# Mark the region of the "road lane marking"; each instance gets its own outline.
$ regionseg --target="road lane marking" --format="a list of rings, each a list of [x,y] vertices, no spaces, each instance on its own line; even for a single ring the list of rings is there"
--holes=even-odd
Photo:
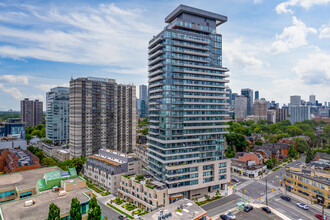
[[[303,215],[309,219],[310,219],[310,216],[306,215],[307,214],[302,212],[295,206],[288,206],[288,203],[284,203],[281,201],[278,202],[285,206],[290,208],[298,212]]]

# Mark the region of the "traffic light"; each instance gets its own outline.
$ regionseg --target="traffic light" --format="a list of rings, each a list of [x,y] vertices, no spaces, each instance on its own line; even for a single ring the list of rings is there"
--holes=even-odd
[[[244,193],[246,193],[246,189],[244,189]]]
[[[272,189],[272,192],[274,192],[274,189]]]

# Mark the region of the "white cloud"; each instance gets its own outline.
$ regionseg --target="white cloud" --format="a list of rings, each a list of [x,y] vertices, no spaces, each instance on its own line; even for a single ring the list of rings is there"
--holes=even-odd
[[[330,82],[330,56],[329,54],[321,53],[317,53],[315,54],[311,54],[305,59],[301,59],[298,63],[293,69],[293,70],[302,81],[306,84],[324,85],[329,86]]]
[[[0,82],[4,82],[14,84],[26,84],[24,85],[28,84],[28,78],[27,76],[17,75],[3,75],[1,76],[0,77]]]
[[[300,20],[298,20],[294,15],[292,20],[293,24],[293,25],[289,27],[285,27],[280,35],[276,35],[276,40],[272,45],[272,51],[275,53],[287,52],[291,49],[297,48],[302,46],[307,45],[307,37],[308,33],[312,33],[316,34],[317,30],[313,28],[308,27]]]
[[[306,9],[308,9],[314,5],[319,5],[326,4],[330,2],[330,0],[288,0],[277,5],[275,9],[278,14],[285,13],[293,13],[293,10],[288,7],[296,6],[300,6]]]
[[[256,48],[255,48],[250,44],[243,43],[243,39],[241,38],[239,39],[235,39],[231,42],[226,42],[224,47],[223,48],[223,56],[225,60],[226,66],[228,62],[228,66],[236,68],[249,69],[259,69],[263,66],[263,62],[260,59],[256,58]]]
[[[15,99],[19,100],[23,98],[23,97],[20,91],[16,88],[15,87],[11,88],[7,88],[5,85],[1,84],[0,85],[0,89],[6,93],[10,95]]]
[[[263,0],[254,0],[254,4],[258,4],[262,3]]]
[[[330,38],[330,26],[322,25],[321,29],[320,27],[320,32],[319,37],[320,39],[329,38]]]
[[[120,66],[124,63],[127,68],[140,68],[144,67],[147,73],[147,55],[146,53],[148,42],[154,34],[160,31],[142,22],[143,11],[132,9],[123,9],[119,8],[113,4],[102,4],[94,8],[84,6],[72,8],[68,12],[66,9],[52,8],[49,10],[40,9],[33,7],[25,7],[25,12],[21,14],[6,14],[6,22],[15,24],[18,20],[31,27],[30,29],[21,29],[16,26],[0,26],[0,41],[5,43],[0,47],[0,56],[18,59],[31,58],[61,62],[65,62],[91,64],[111,65]],[[145,57],[140,55],[145,53]]]
[[[67,84],[61,84],[63,85],[55,84],[40,84],[35,86],[35,88],[36,88],[40,89],[45,92],[49,92],[50,90],[51,89],[57,87],[69,87],[69,86],[68,82]]]

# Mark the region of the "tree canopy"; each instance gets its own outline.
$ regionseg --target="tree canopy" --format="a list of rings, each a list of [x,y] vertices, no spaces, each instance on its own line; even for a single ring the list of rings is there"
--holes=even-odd
[[[82,219],[82,215],[80,209],[81,211],[81,205],[77,198],[73,198],[71,203],[70,214],[70,220],[80,220]]]
[[[101,208],[99,204],[97,202],[96,197],[94,197],[90,200],[89,204],[88,219],[89,220],[101,220]]]
[[[47,220],[58,220],[62,219],[60,217],[60,208],[56,205],[53,203],[52,202],[49,206],[49,211]]]

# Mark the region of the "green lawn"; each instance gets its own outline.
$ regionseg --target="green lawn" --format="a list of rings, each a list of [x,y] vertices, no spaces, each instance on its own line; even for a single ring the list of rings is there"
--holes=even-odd
[[[130,215],[115,207],[109,203],[106,204],[109,206],[120,213],[126,215],[128,218],[133,219],[135,218]]]

